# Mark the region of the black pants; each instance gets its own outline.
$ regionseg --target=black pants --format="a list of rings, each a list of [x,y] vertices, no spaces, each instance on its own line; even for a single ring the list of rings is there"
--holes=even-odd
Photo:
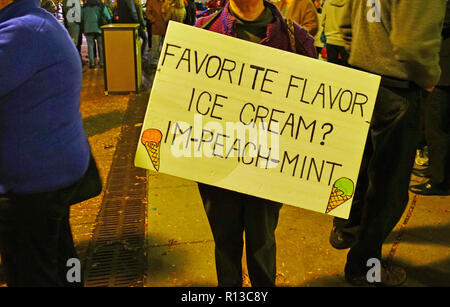
[[[152,26],[151,22],[147,19],[146,20],[147,37],[148,48],[151,49],[152,47],[151,32],[152,34]]]
[[[327,57],[327,61],[331,63],[338,64],[344,66],[348,66],[348,62],[349,54],[345,49],[343,46],[339,46],[330,44],[326,44]]]
[[[70,186],[56,191],[25,195],[10,194],[0,195],[0,249],[2,264],[6,273],[6,282],[9,287],[26,287],[30,286],[55,287],[74,287],[83,285],[81,267],[79,273],[80,279],[78,283],[76,273],[68,270],[75,268],[74,263],[67,260],[77,257],[69,221],[70,211],[70,205],[98,195],[101,191],[101,181],[95,161],[91,155],[88,169],[82,178]],[[66,278],[69,272],[70,278]]]
[[[245,232],[245,240],[248,271],[252,286],[275,286],[276,270],[276,252],[275,231],[278,221],[281,204],[236,192],[207,185],[199,184],[199,189],[215,242],[215,255],[218,285],[238,287],[242,286],[242,266],[243,244],[243,236]]]
[[[440,186],[445,189],[450,189],[450,86],[444,87],[437,86],[428,96],[425,102],[425,136],[429,152],[429,162],[430,178],[433,183]]]
[[[6,274],[6,282],[9,287],[26,286],[79,286],[83,283],[68,283],[66,276],[69,268],[65,265],[70,258],[77,258],[69,222],[69,206],[60,203],[56,194],[46,196],[28,203],[17,202],[5,197],[0,198],[0,248],[3,264]]]
[[[368,269],[367,260],[371,258],[381,259],[382,244],[400,219],[408,202],[408,190],[411,170],[413,166],[419,131],[418,125],[420,112],[420,89],[413,84],[403,87],[390,87],[382,83],[378,95],[360,170],[353,203],[349,219],[345,220],[335,218],[334,223],[336,227],[342,231],[358,228],[358,241],[350,250],[347,256],[345,272],[354,275],[365,275]]]

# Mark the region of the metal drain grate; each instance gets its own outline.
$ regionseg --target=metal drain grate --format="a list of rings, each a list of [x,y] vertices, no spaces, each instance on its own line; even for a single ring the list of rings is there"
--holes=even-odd
[[[134,155],[140,132],[140,127],[136,127],[135,124],[143,121],[148,95],[138,95],[135,100],[130,100],[124,119],[124,123],[113,160],[105,189],[105,193],[88,250],[86,259],[85,286],[98,287],[142,286],[146,267],[146,222],[147,205],[146,170],[134,167]]]

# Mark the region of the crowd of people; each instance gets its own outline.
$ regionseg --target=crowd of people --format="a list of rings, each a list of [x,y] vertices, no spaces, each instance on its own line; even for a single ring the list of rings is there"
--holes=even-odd
[[[344,270],[346,282],[355,285],[368,285],[367,260],[373,258],[382,259],[382,245],[403,214],[408,202],[408,191],[424,195],[450,195],[450,139],[449,6],[446,0],[388,1],[326,0],[229,0],[216,13],[196,19],[193,0],[147,0],[145,8],[133,0],[118,0],[114,3],[88,0],[82,5],[78,0],[68,0],[63,3],[64,27],[52,16],[40,9],[38,0],[0,0],[0,67],[11,74],[0,73],[0,251],[9,286],[67,286],[65,261],[76,254],[68,220],[70,205],[97,195],[101,192],[101,181],[83,128],[79,109],[81,84],[80,35],[84,32],[88,45],[89,66],[94,68],[96,47],[100,66],[104,64],[100,26],[111,22],[140,24],[143,51],[149,46],[151,66],[156,66],[169,19],[257,43],[265,42],[268,46],[314,58],[323,55],[329,62],[380,75],[381,82],[367,139],[351,211],[348,219],[335,218],[330,233],[330,244],[337,249],[349,249]],[[244,235],[249,276],[253,286],[275,286],[276,268],[276,246],[275,233],[282,204],[204,184],[198,186],[215,242],[215,260],[219,286],[242,286],[242,260]],[[404,268],[383,262],[380,284],[391,286],[402,285],[407,277]],[[415,156],[421,134],[429,149],[429,159],[427,168],[413,170]],[[424,184],[409,186],[412,171],[415,175],[429,178]],[[294,20],[292,27],[286,20]]]
[[[150,50],[151,67],[155,67],[168,22],[171,20],[191,25],[195,24],[196,16],[196,12],[194,0],[169,0],[153,1],[149,0],[144,3],[138,0],[63,0],[61,3],[62,20],[76,46],[81,55],[82,36],[84,35],[87,41],[89,65],[90,68],[102,68],[104,64],[101,26],[113,23],[139,24],[138,31],[141,42],[141,54],[144,55],[147,48]],[[40,0],[40,6],[55,16],[58,15],[59,9],[53,0]],[[151,49],[152,45],[157,47]]]

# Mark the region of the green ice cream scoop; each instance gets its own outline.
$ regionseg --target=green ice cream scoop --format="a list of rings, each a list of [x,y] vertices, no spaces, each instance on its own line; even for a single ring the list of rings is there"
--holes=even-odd
[[[340,190],[343,191],[343,195],[341,196],[351,196],[353,195],[354,187],[354,183],[349,179],[345,177],[341,177],[343,178],[338,179],[334,184],[335,187]]]

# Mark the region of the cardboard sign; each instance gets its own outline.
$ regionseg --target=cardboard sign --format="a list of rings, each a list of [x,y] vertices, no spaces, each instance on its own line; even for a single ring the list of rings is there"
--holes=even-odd
[[[158,65],[135,159],[136,166],[320,212],[344,218],[348,217],[370,122],[380,81],[379,76],[355,70],[185,25],[171,21],[167,32]]]

